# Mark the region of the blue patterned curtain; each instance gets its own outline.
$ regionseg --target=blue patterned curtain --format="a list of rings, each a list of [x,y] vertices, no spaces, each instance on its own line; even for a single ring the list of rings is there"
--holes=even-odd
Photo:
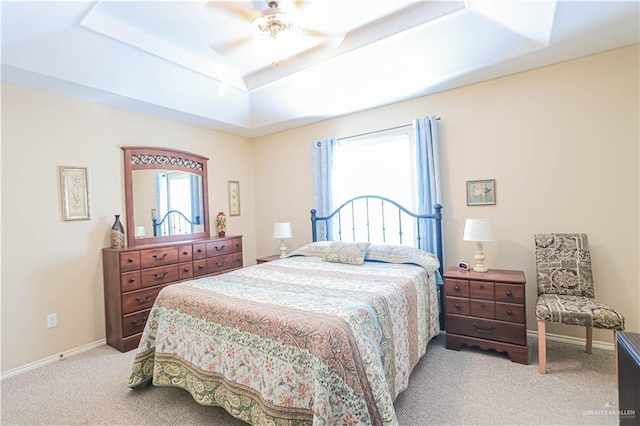
[[[434,204],[442,204],[441,197],[440,172],[438,140],[437,118],[434,115],[415,119],[413,123],[415,134],[417,153],[418,187],[418,201],[419,209],[418,213],[423,214],[429,214],[434,213]],[[426,229],[421,230],[421,241],[422,249],[436,254],[436,229],[434,221],[430,221]]]
[[[331,137],[312,141],[313,176],[314,186],[314,202],[316,211],[318,216],[325,216],[333,212],[331,184],[333,164],[334,147],[336,142],[336,137]],[[324,221],[317,227],[318,235],[318,240],[327,240],[326,236],[329,231],[324,225]]]

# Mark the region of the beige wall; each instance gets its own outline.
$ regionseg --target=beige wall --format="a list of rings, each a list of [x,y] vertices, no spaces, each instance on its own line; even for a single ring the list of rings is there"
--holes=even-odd
[[[250,141],[246,139],[2,83],[2,372],[86,345],[105,338],[101,248],[106,247],[114,213],[124,213],[121,145],[147,145],[173,147],[209,156],[211,214],[227,209],[226,180],[240,180],[242,216],[228,218],[228,233],[245,235],[245,264],[253,264],[256,256],[278,253],[279,242],[270,237],[274,221],[292,221],[294,238],[286,243],[290,249],[310,241],[309,211],[313,206],[310,143],[315,137],[345,136],[409,123],[415,117],[430,114],[439,115],[443,187],[445,258],[447,267],[461,259],[472,260],[474,244],[461,241],[465,217],[489,217],[494,220],[499,241],[485,245],[488,267],[524,270],[527,278],[528,328],[536,329],[532,308],[536,295],[532,235],[537,232],[576,231],[589,233],[593,254],[597,296],[624,312],[629,330],[640,332],[639,199],[639,54],[638,45],[327,121]],[[89,166],[92,214],[91,221],[65,222],[61,219],[57,165]],[[497,206],[466,207],[465,181],[486,178],[497,178]],[[46,313],[58,312],[58,328],[46,329]],[[576,328],[549,327],[548,332],[581,336]],[[607,341],[610,335],[596,332],[594,339]]]
[[[639,50],[637,45],[555,65],[327,121],[258,139],[255,143],[254,158],[256,181],[256,227],[258,255],[277,253],[278,243],[269,237],[271,223],[278,220],[292,221],[294,236],[288,247],[298,246],[310,241],[309,210],[313,207],[310,141],[319,137],[352,135],[410,123],[414,117],[434,114],[442,118],[439,123],[442,171],[445,259],[446,266],[455,265],[458,260],[473,261],[474,244],[462,242],[464,219],[470,217],[487,217],[494,220],[498,242],[485,244],[488,267],[525,270],[527,282],[528,329],[536,330],[533,308],[537,296],[532,234],[543,232],[584,232],[588,234],[592,251],[597,297],[619,309],[625,315],[628,330],[640,332],[639,223]],[[466,205],[465,190],[466,180],[496,178],[497,202],[495,206],[470,207]],[[547,332],[584,337],[579,327],[549,326]],[[611,333],[595,331],[594,340],[611,341]]]
[[[241,183],[242,215],[228,219],[228,233],[245,235],[244,253],[247,260],[255,257],[252,141],[242,138],[7,84],[2,84],[2,356],[2,372],[104,339],[105,331],[101,248],[109,246],[109,231],[116,213],[124,214],[123,165],[121,145],[149,145],[177,148],[209,157],[209,191],[211,223],[219,210],[228,211],[227,180],[237,180]],[[88,166],[92,219],[88,221],[64,222],[61,217],[58,165]],[[58,313],[58,327],[46,329],[46,314]]]

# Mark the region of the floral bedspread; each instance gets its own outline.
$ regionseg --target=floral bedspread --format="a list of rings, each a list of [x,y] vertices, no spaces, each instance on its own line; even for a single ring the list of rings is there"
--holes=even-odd
[[[326,425],[393,425],[398,424],[392,401],[407,387],[411,371],[425,351],[428,341],[439,333],[437,294],[433,272],[416,265],[370,262],[358,266],[326,262],[317,257],[292,257],[241,269],[221,276],[199,279],[169,286],[161,291],[151,312],[134,360],[129,386],[135,388],[152,382],[155,386],[175,386],[185,388],[201,404],[222,406],[232,415],[251,424],[298,425],[303,424]]]

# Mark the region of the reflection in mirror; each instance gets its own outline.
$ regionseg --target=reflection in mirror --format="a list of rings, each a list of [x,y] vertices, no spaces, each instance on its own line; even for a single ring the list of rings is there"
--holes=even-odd
[[[191,173],[168,170],[147,170],[132,170],[133,197],[135,228],[135,238],[166,236],[204,232],[203,216],[202,177]]]
[[[126,238],[129,247],[142,246],[151,244],[172,243],[210,238],[208,196],[207,158],[193,153],[167,148],[138,146],[136,147],[122,147],[124,154],[124,172],[126,215]]]

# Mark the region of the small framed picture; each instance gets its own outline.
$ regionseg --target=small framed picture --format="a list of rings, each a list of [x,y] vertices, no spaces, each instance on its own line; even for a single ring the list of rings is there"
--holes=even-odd
[[[467,181],[467,205],[471,206],[490,205],[496,205],[496,190],[495,179],[491,179],[487,180]]]
[[[88,168],[84,167],[59,166],[60,183],[61,187],[63,218],[65,221],[86,220],[90,220],[90,208],[88,182]]]
[[[239,181],[228,181],[229,210],[229,216],[238,216],[241,214],[240,207],[240,198]]]

